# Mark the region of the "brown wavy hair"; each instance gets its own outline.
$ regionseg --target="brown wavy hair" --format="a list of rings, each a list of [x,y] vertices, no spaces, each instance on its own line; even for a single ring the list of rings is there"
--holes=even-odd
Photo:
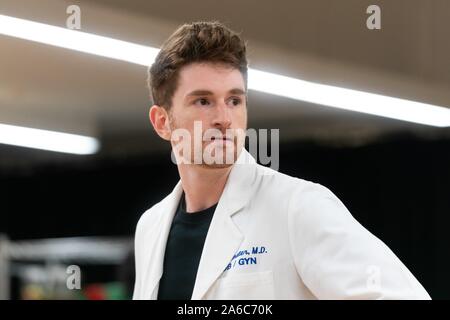
[[[205,22],[201,21],[197,22],[187,23],[179,27],[163,44],[154,62],[148,71],[148,85],[150,93],[150,98],[154,104],[164,107],[169,110],[172,105],[172,99],[178,85],[178,77],[180,69],[184,66],[196,62],[203,63],[207,62],[221,64],[237,69],[242,73],[245,84],[245,88],[247,91],[247,80],[248,64],[246,54],[246,42],[236,33],[218,21],[213,21]]]

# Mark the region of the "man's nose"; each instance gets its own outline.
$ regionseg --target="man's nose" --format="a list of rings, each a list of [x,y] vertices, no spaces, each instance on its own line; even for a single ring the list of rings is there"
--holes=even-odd
[[[212,124],[216,127],[222,127],[227,128],[231,126],[232,121],[230,108],[225,104],[227,103],[221,103],[217,105],[217,106],[214,118],[214,123]]]

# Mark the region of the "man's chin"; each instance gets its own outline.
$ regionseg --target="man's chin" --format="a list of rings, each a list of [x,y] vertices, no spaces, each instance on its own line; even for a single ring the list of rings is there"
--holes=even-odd
[[[234,162],[232,163],[214,163],[210,164],[206,163],[201,164],[202,167],[209,169],[222,169],[227,168],[233,166]]]
[[[203,160],[201,164],[202,167],[213,169],[227,168],[233,166],[236,161],[237,161],[237,157],[236,153],[232,154],[227,154],[226,156],[222,156],[214,158],[214,157],[203,158]]]
[[[220,169],[218,168],[226,168],[232,166],[237,160],[238,155],[235,149],[228,149],[228,150],[224,148],[220,153],[216,153],[214,152],[210,154],[206,152],[203,153],[202,161],[201,165],[204,167]],[[222,151],[225,150],[227,151]]]

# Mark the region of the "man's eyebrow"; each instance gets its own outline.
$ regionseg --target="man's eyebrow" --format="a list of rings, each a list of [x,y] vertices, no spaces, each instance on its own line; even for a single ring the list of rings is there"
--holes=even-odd
[[[195,96],[202,96],[213,95],[214,93],[212,91],[200,89],[199,90],[195,90],[187,94],[186,93],[186,97]],[[245,95],[245,91],[239,88],[234,88],[230,90],[227,92],[230,94],[242,95]]]
[[[228,93],[232,94],[241,95],[245,95],[246,93],[245,91],[239,88],[234,88],[230,90],[229,91]]]

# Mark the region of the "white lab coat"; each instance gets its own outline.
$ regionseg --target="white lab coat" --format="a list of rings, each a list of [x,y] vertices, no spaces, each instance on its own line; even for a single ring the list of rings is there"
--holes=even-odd
[[[210,225],[202,253],[192,296],[192,300],[203,299],[430,299],[428,293],[390,249],[355,220],[341,201],[328,189],[322,185],[286,175],[259,165],[247,151],[243,149],[229,176]],[[163,266],[165,247],[174,214],[183,191],[180,180],[170,194],[143,214],[137,225],[135,239],[136,278],[133,299],[156,299]]]

